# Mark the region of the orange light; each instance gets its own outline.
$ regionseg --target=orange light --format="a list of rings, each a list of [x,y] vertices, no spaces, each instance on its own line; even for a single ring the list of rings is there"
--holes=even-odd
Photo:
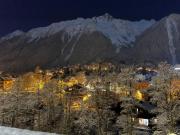
[[[86,102],[88,99],[89,101],[89,99],[91,96],[91,94],[88,94],[83,97],[83,101]]]

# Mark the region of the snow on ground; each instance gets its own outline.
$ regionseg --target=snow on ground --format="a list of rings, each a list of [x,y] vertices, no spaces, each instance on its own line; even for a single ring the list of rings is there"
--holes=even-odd
[[[40,132],[33,131],[18,129],[14,128],[4,127],[0,126],[0,135],[59,135],[57,134],[50,133]]]

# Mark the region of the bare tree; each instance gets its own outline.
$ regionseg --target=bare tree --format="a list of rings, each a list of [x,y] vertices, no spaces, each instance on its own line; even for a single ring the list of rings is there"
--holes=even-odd
[[[157,117],[158,121],[157,122],[157,126],[158,130],[161,130],[166,134],[170,132],[171,133],[175,133],[176,131],[176,123],[179,117],[178,114],[179,116],[180,107],[179,109],[180,103],[179,98],[173,98],[172,91],[172,80],[177,79],[178,79],[178,77],[176,73],[175,73],[170,65],[166,63],[160,63],[158,67],[159,72],[157,77],[153,79],[154,91],[155,92],[152,92],[153,99],[152,97],[152,102],[157,105],[156,114],[157,112]]]
[[[136,113],[134,111],[134,105],[136,101],[135,100],[133,97],[134,90],[133,86],[134,82],[134,67],[128,67],[121,69],[121,73],[118,76],[118,82],[127,89],[128,93],[126,96],[122,97],[120,97],[120,99],[122,110],[120,115],[117,120],[117,125],[121,130],[122,133],[125,133],[129,135],[132,135],[133,133],[134,120]]]

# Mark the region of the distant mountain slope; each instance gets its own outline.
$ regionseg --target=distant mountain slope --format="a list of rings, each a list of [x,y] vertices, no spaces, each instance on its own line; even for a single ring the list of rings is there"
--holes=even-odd
[[[134,50],[134,58],[136,58],[136,60],[134,61],[141,62],[147,61],[156,62],[163,61],[167,61],[172,64],[175,64],[180,62],[180,15],[176,14],[173,14],[169,16],[164,18],[158,22],[140,36],[136,42],[136,44]]]
[[[153,24],[156,22],[154,20],[146,21],[148,20],[143,20],[134,22],[118,19],[113,18],[110,14],[106,14],[102,16],[85,19],[83,18],[79,18],[75,20],[67,21],[56,23],[54,23],[46,27],[36,28],[31,30],[26,33],[23,32],[18,30],[6,36],[1,39],[3,41],[11,39],[15,37],[22,36],[24,35],[27,38],[28,42],[32,42],[37,41],[44,38],[47,38],[56,34],[63,31],[63,35],[61,37],[62,41],[65,41],[66,36],[68,35],[68,42],[70,42],[72,38],[77,36],[78,35],[88,33],[99,32],[111,40],[112,44],[119,46],[122,46],[130,43],[135,41],[136,40],[136,36],[138,36],[145,30]]]
[[[96,61],[104,61],[108,60],[113,61],[117,61],[131,57],[131,55],[127,54],[130,49],[135,43],[137,38],[146,30],[152,26],[156,22],[153,20],[148,21],[144,20],[134,22],[118,19],[116,19],[106,13],[105,15],[98,17],[89,18],[87,19],[79,18],[75,20],[61,22],[52,24],[46,27],[36,28],[31,30],[26,33],[18,30],[0,39],[0,70],[15,71],[19,72],[24,71],[31,70],[38,65],[45,68],[56,67],[56,66],[72,64],[81,63],[88,63]]]

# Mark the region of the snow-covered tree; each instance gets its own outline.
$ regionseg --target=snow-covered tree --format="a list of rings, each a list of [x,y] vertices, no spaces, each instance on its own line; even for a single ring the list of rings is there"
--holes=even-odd
[[[172,91],[172,87],[171,83],[173,79],[177,79],[179,78],[177,74],[175,73],[170,65],[166,63],[161,63],[160,65],[159,63],[158,70],[159,72],[157,77],[153,79],[153,86],[154,86],[152,94],[152,102],[157,105],[157,109],[155,111],[157,115],[157,129],[160,130],[161,130],[166,134],[170,132],[172,133],[176,132],[176,123],[179,118],[180,113],[180,102],[179,98],[173,98]]]
[[[119,75],[118,81],[122,84],[121,85],[125,86],[129,93],[127,96],[123,97],[120,98],[121,105],[122,109],[121,113],[116,122],[117,127],[120,128],[120,132],[130,135],[134,134],[133,133],[134,120],[136,113],[134,111],[134,105],[136,101],[135,100],[133,97],[134,90],[133,86],[134,80],[134,68],[132,67],[128,67],[130,68],[126,68],[122,69],[120,74]]]

